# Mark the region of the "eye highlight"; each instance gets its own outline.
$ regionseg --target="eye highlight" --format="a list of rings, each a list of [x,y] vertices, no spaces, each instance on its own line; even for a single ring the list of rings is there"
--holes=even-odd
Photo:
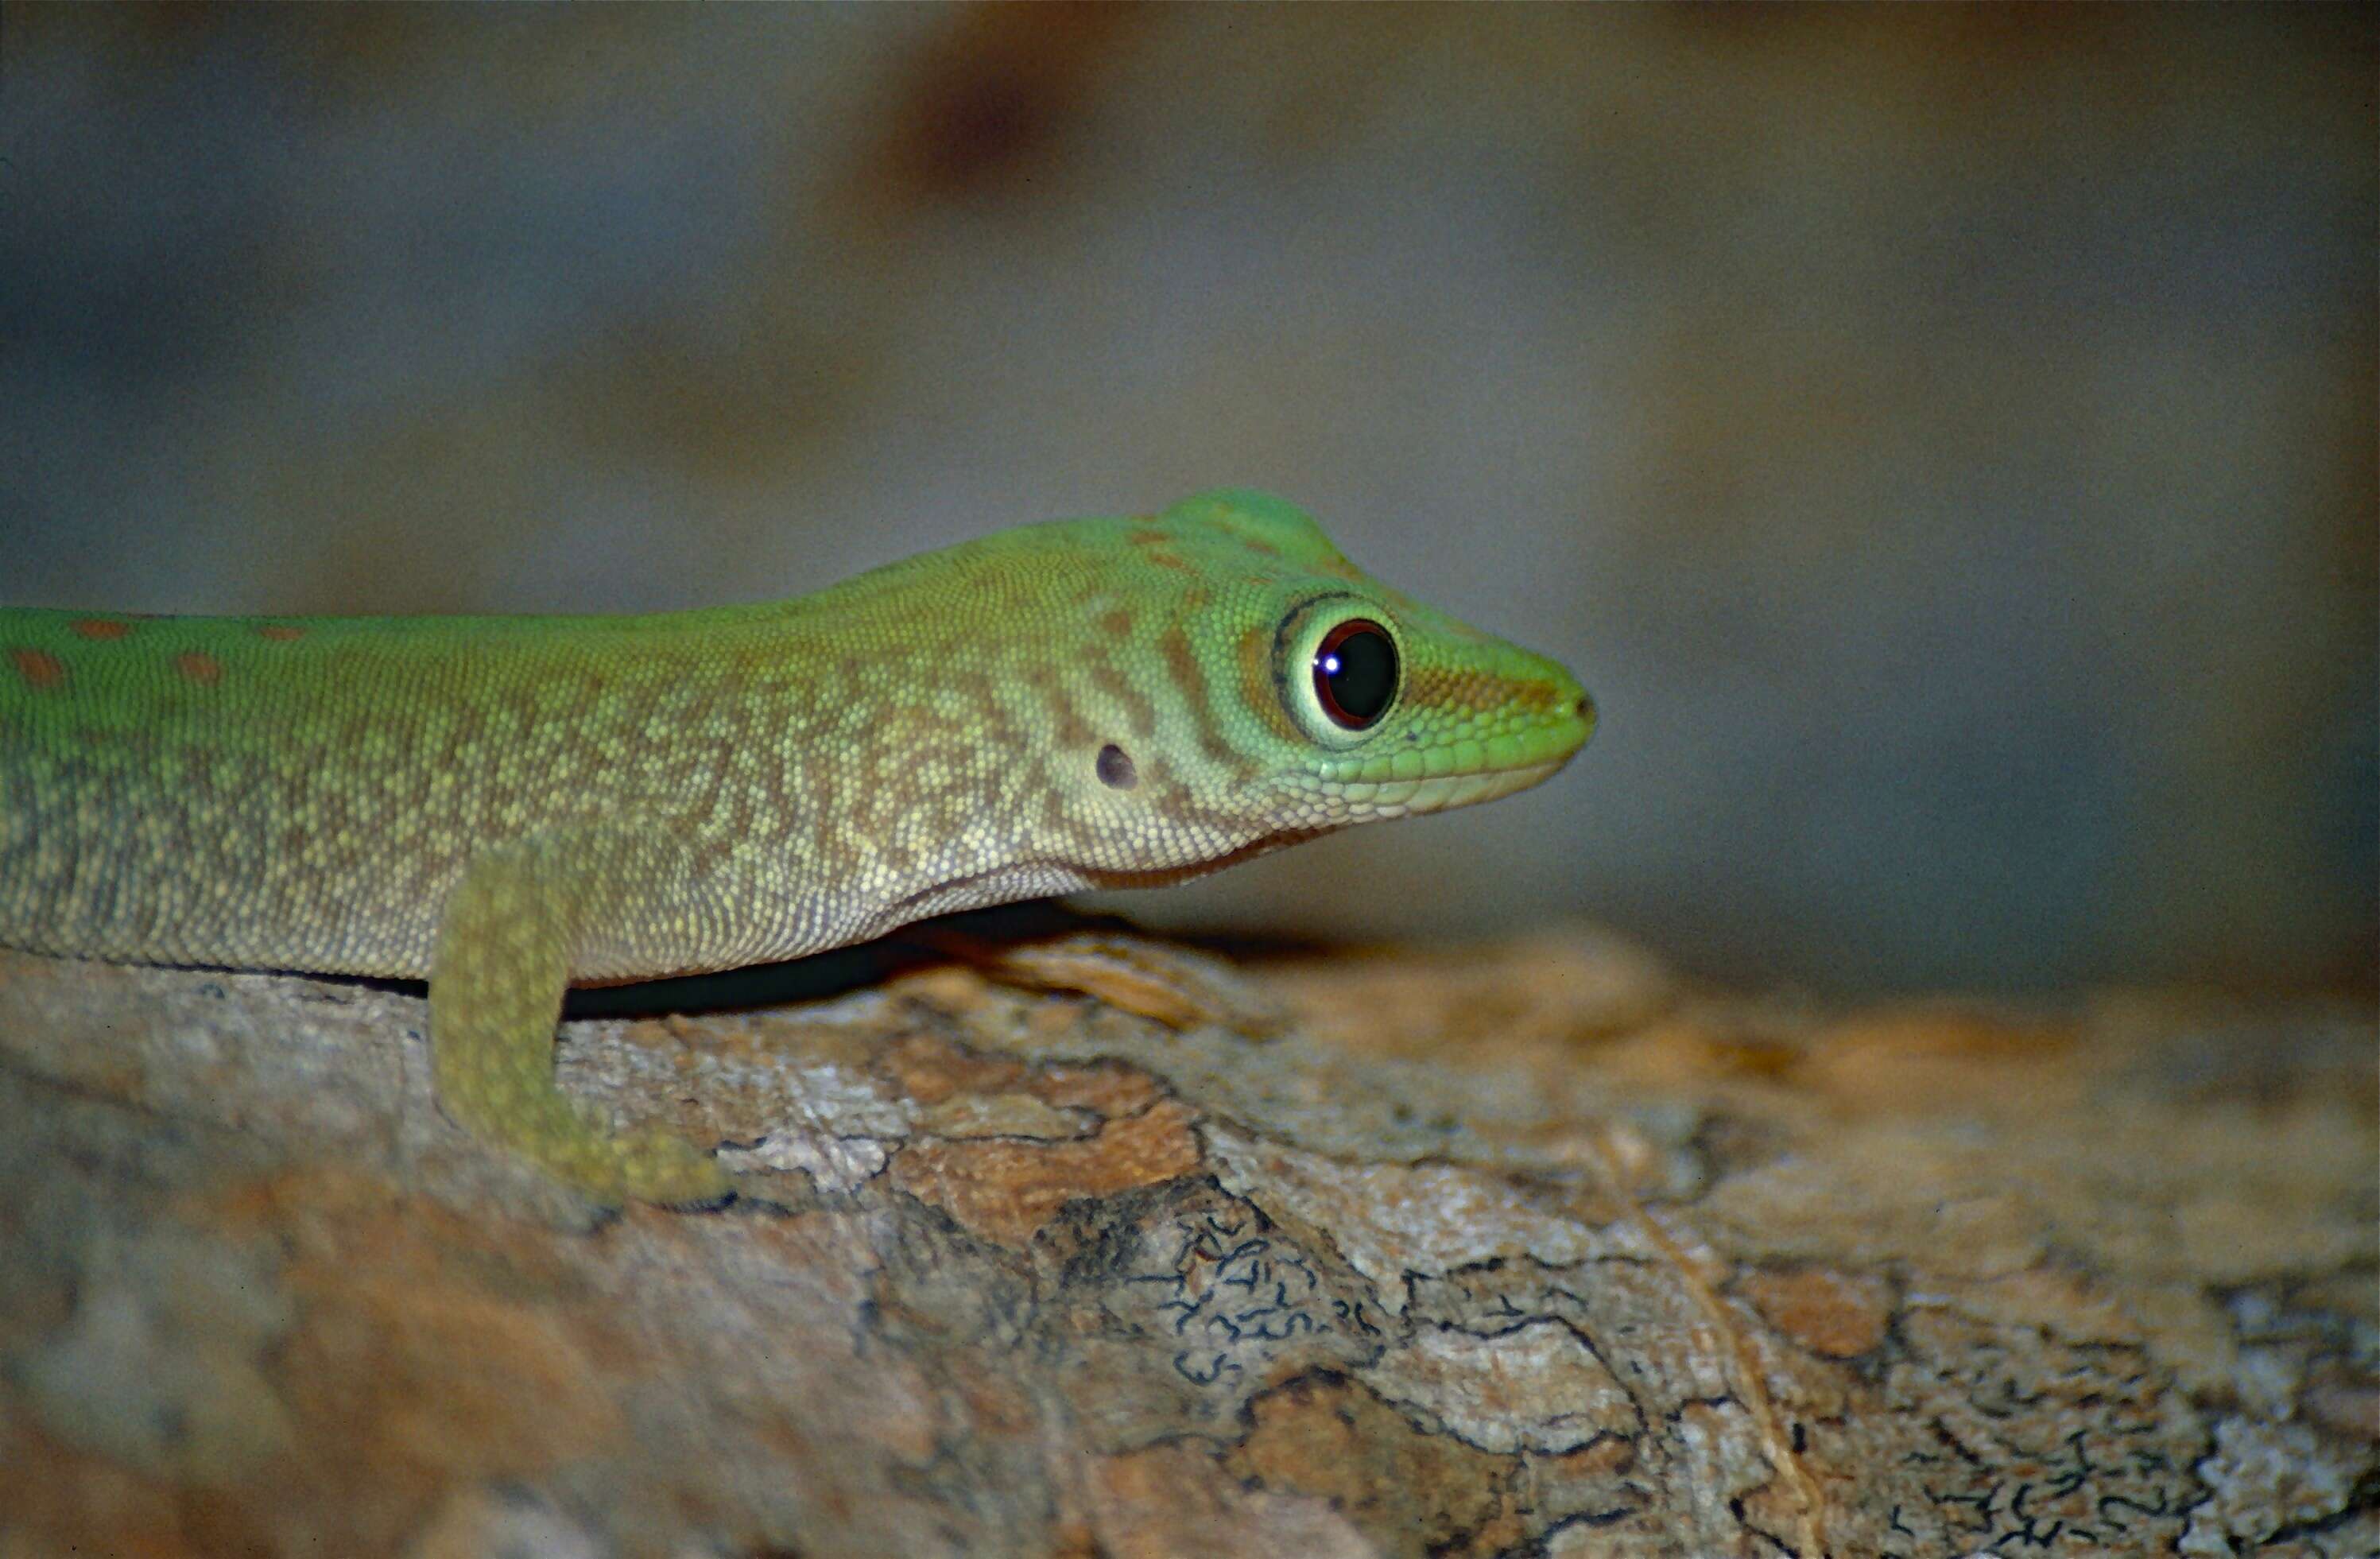
[[[1373,620],[1358,617],[1341,622],[1328,631],[1317,645],[1311,663],[1314,690],[1323,712],[1338,725],[1349,731],[1363,731],[1377,724],[1392,703],[1399,685],[1399,656],[1394,643],[1386,629]]]

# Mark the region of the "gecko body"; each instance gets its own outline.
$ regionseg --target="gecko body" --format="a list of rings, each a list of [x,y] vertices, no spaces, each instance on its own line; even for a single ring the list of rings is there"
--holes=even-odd
[[[1352,823],[1481,801],[1540,782],[1571,758],[1593,728],[1592,703],[1563,667],[1464,626],[1362,575],[1301,511],[1262,493],[1220,490],[1149,518],[1069,520],[996,533],[781,603],[626,617],[161,618],[30,609],[0,610],[0,944],[66,956],[429,979],[435,1085],[447,1112],[598,1200],[705,1203],[728,1188],[717,1163],[673,1135],[613,1136],[553,1086],[551,1042],[565,986],[731,968],[835,947],[939,912],[1090,887],[1167,883]]]

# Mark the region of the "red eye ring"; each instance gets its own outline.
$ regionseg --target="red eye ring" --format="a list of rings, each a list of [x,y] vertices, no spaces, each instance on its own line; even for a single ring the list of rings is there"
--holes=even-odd
[[[1399,685],[1399,658],[1394,640],[1380,624],[1359,616],[1342,621],[1330,629],[1318,644],[1311,663],[1315,694],[1325,713],[1337,725],[1351,731],[1363,731],[1378,724],[1393,702]]]

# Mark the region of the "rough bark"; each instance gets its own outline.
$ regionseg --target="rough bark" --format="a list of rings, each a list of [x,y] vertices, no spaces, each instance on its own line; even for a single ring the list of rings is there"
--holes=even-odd
[[[0,1554],[240,1553],[1901,1555],[2126,1553],[2362,1555],[2380,1551],[2380,1376],[2374,1015],[2367,1007],[2109,993],[2031,1012],[1935,1003],[1840,1010],[1698,993],[1628,947],[1578,930],[1497,946],[1269,958],[1244,968],[1253,994],[1123,941],[1028,955],[1111,999],[1023,992],[960,964],[927,965],[825,999],[686,1017],[585,1018],[565,1028],[564,1083],[629,1124],[660,1120],[728,1150],[752,1194],[722,1212],[595,1217],[449,1126],[431,1102],[419,991],[256,975],[123,968],[0,954]]]

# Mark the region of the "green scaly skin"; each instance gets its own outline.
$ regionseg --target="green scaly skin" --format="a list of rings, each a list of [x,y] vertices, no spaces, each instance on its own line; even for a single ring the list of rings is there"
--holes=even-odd
[[[1593,707],[1568,671],[1390,591],[1351,566],[1305,513],[1264,493],[1220,490],[1149,518],[1096,518],[1026,527],[900,563],[790,602],[636,617],[164,618],[0,610],[0,945],[102,959],[429,978],[437,1092],[449,1114],[600,1200],[703,1204],[729,1189],[714,1159],[671,1135],[612,1136],[553,1086],[551,1043],[565,984],[734,968],[859,941],[929,914],[1091,887],[1167,883],[1345,825],[1490,799],[1548,778],[1588,738]],[[1322,632],[1352,615],[1383,625],[1402,669],[1389,710],[1369,730],[1344,730],[1321,709],[1310,664]]]

